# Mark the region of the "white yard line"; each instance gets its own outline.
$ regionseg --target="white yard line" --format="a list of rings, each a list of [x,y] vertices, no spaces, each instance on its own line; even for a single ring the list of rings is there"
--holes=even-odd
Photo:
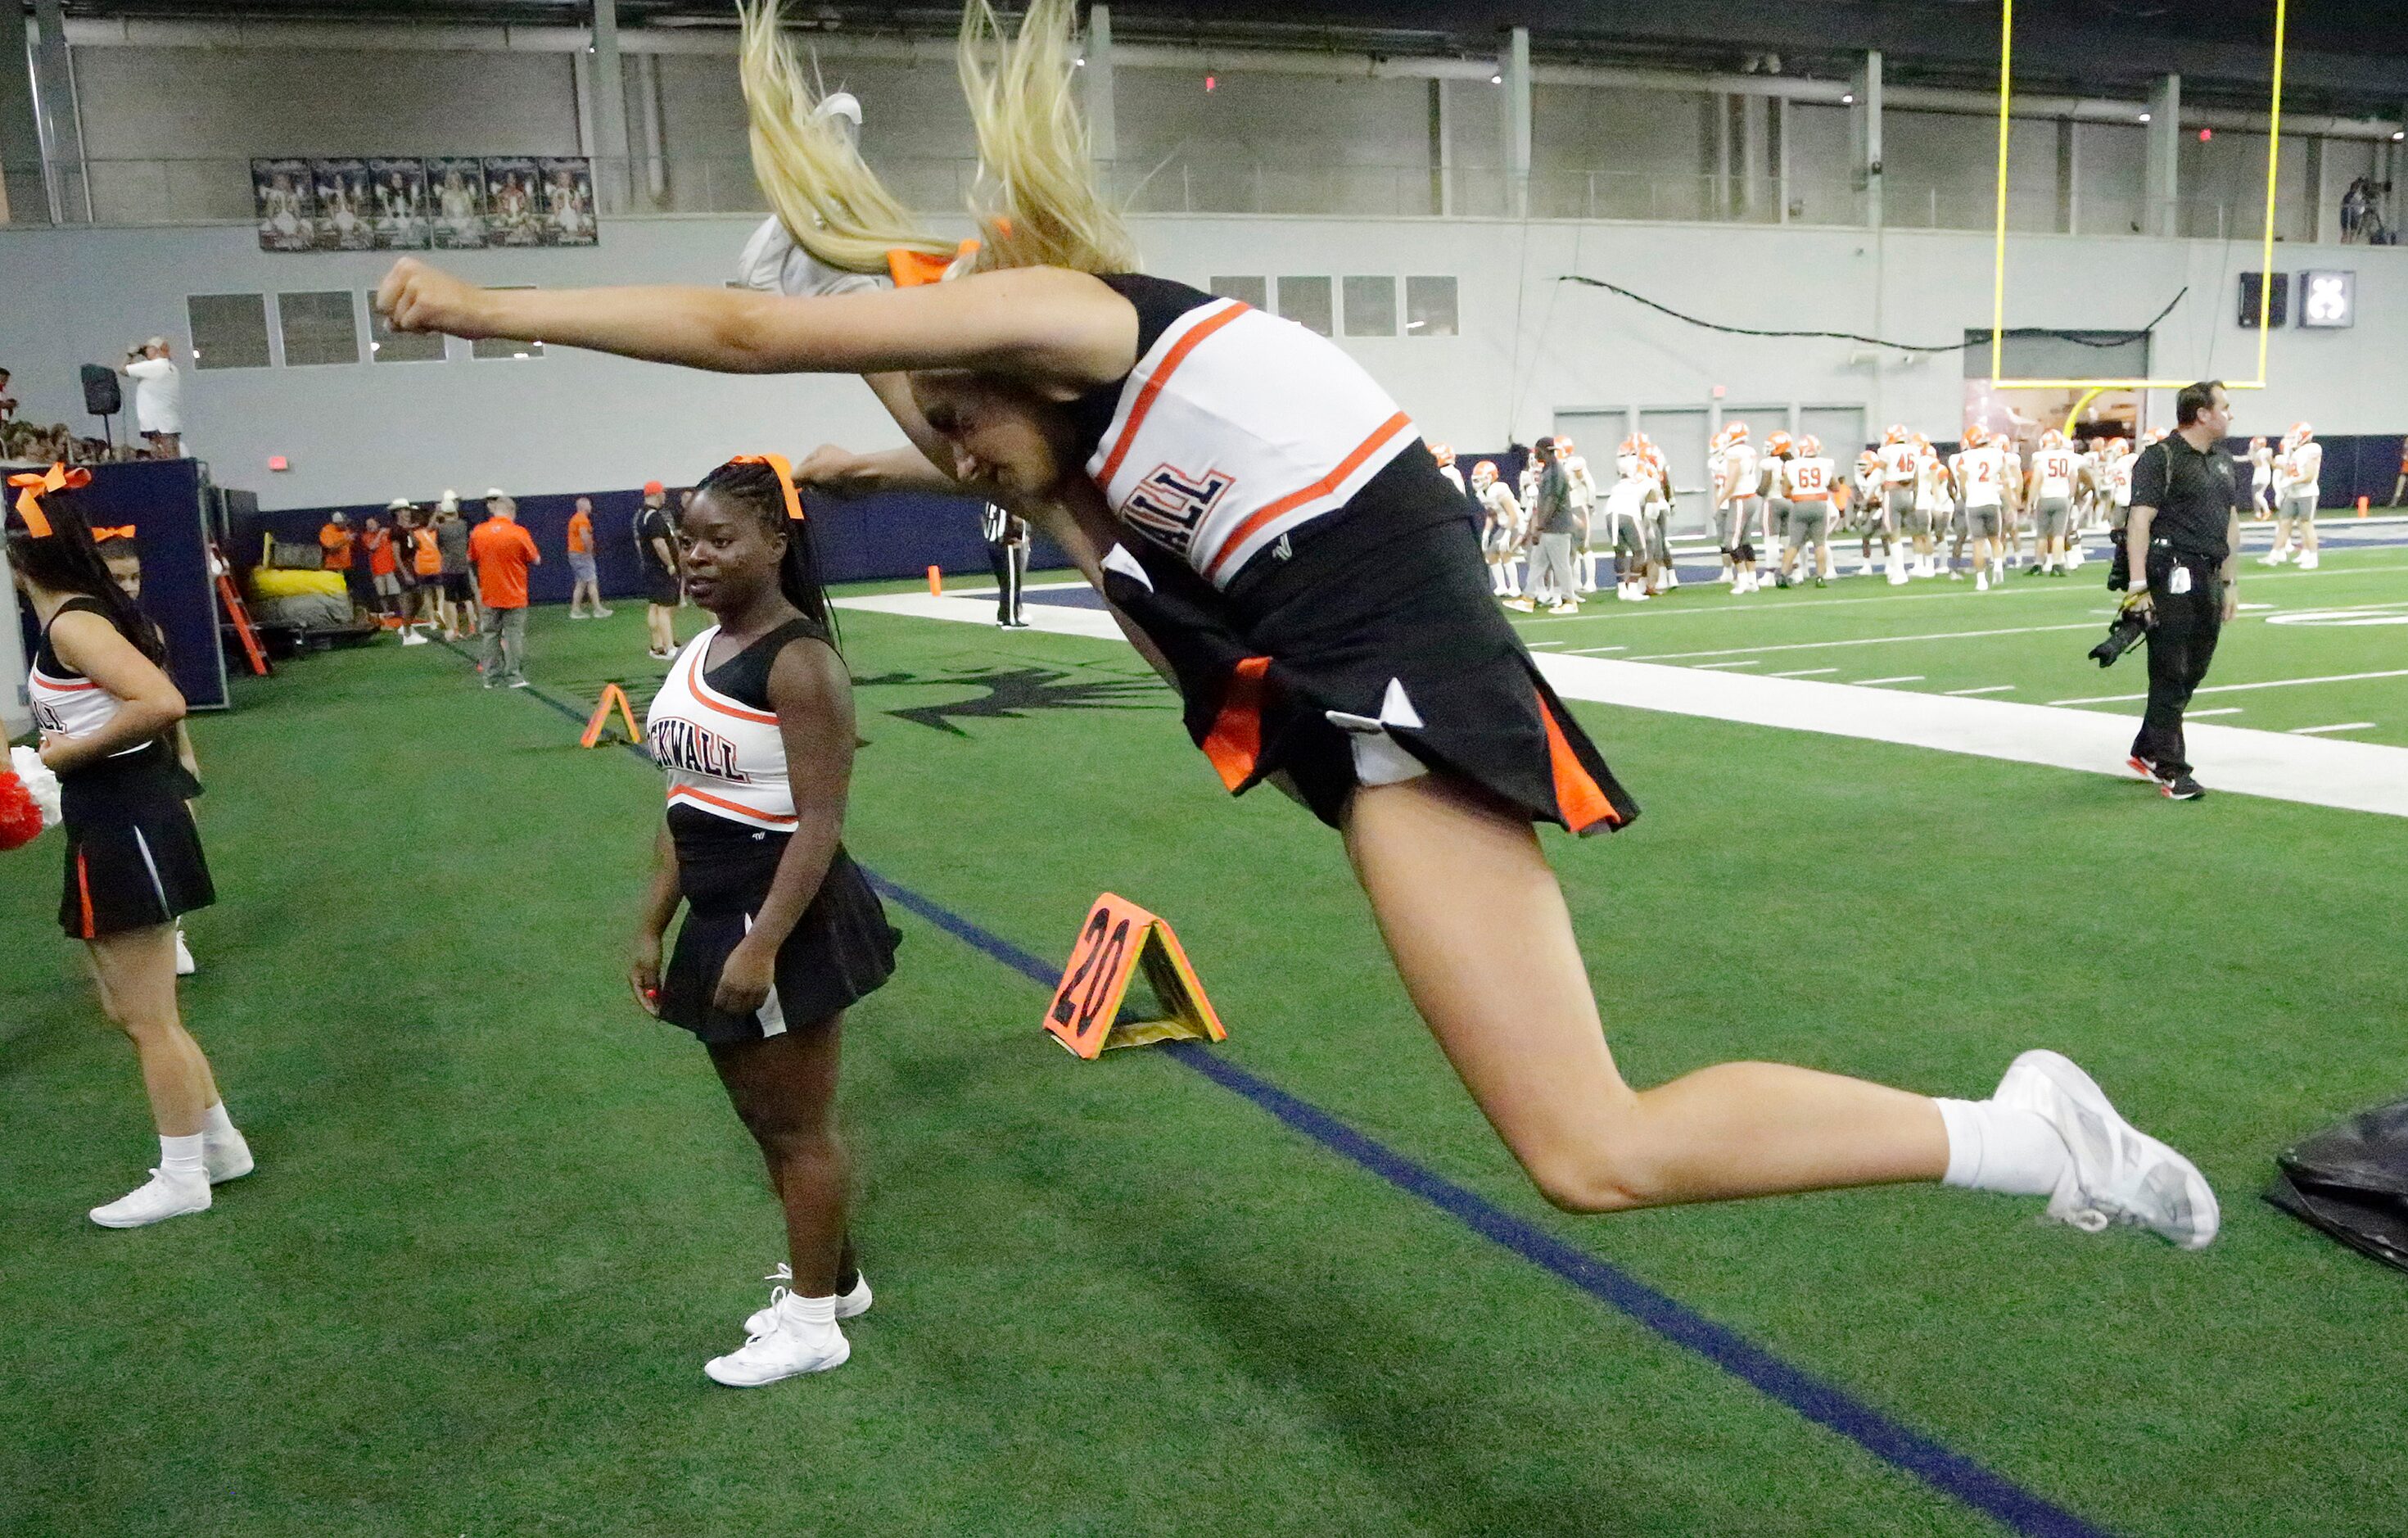
[[[1701,668],[1713,669],[1721,668],[1741,668],[1760,666],[1759,659],[1749,658],[1744,660],[1711,662],[1698,665]]]
[[[2124,714],[1694,668],[1675,668],[1612,657],[1551,654],[1535,659],[1543,675],[1568,699],[2078,770],[2126,779],[2131,717]],[[2203,723],[2189,730],[2187,745],[2212,790],[2408,818],[2408,748]],[[950,621],[993,630],[992,604],[908,593],[836,600],[842,609]],[[1032,604],[1027,614],[1035,630],[1126,644],[1110,615],[1100,611]]]
[[[1925,681],[1925,675],[1900,675],[1892,677],[1853,681],[1853,686],[1866,687],[1919,682]]]
[[[2254,683],[2200,687],[2194,693],[2220,693],[2408,676],[2408,668],[2338,675],[2328,675]],[[2144,692],[2104,697],[2082,697],[2048,701],[2051,706],[2067,706],[2146,700],[2148,695]]]
[[[1767,645],[1673,654],[1642,654],[1630,659],[1636,661],[1672,661],[1706,657],[1922,641],[1988,638],[2063,631],[2091,630],[2099,628],[2095,621],[2072,624],[1951,632],[1930,633]]]
[[[2292,735],[2315,735],[2373,729],[2377,724],[2372,722],[2355,722],[2289,729]]]
[[[1628,649],[1624,645],[1602,646],[1570,649],[1570,654],[1594,654],[1623,652]]]
[[[2219,716],[2240,713],[2244,713],[2242,707],[2225,707],[2200,711],[2186,711],[2186,720],[2194,720],[2205,717]]]
[[[1792,670],[1774,673],[1766,676],[1777,678],[1794,678],[1828,675],[1840,671],[1836,667],[1820,668]]]
[[[2003,684],[1943,691],[1946,695],[1954,697],[1966,697],[1982,696],[2014,691],[2016,686],[2010,684]]]

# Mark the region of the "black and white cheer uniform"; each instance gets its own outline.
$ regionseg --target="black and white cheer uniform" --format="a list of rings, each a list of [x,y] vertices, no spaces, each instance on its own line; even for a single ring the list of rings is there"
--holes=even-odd
[[[685,646],[647,712],[647,749],[667,773],[666,815],[687,912],[662,982],[660,1016],[710,1043],[761,1040],[824,1018],[874,991],[892,975],[898,935],[864,874],[839,845],[815,896],[777,954],[772,992],[760,1009],[749,1015],[729,1014],[711,1004],[725,962],[767,900],[779,862],[797,824],[782,736],[767,695],[771,666],[788,644],[827,641],[825,630],[812,621],[797,617],[712,667],[709,656],[722,631],[715,625]]]
[[[1474,783],[1529,816],[1584,833],[1624,826],[1639,810],[1539,671],[1496,604],[1475,529],[1407,415],[1344,351],[1306,329],[1240,303],[1153,277],[1108,274],[1101,279],[1138,310],[1138,363],[1128,375],[1068,404],[1086,467],[1127,537],[1103,556],[1105,596],[1153,640],[1171,663],[1185,702],[1185,725],[1233,793],[1278,775],[1326,823],[1337,826],[1355,785],[1398,783],[1435,769]]]
[[[60,776],[66,852],[60,923],[68,937],[88,940],[162,924],[215,902],[215,893],[188,802],[202,787],[177,756],[172,738],[165,735],[65,771]],[[88,736],[107,726],[123,708],[123,701],[60,661],[50,630],[64,613],[88,611],[111,619],[107,604],[80,596],[64,603],[44,629],[28,681],[32,715],[44,737]]]

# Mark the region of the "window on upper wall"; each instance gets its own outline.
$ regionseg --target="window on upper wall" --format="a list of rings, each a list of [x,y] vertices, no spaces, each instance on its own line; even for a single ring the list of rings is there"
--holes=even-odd
[[[265,295],[257,294],[188,295],[186,304],[195,369],[266,368],[271,364]]]
[[[1396,280],[1393,277],[1348,277],[1343,280],[1344,328],[1348,337],[1392,337],[1397,334]]]
[[[355,364],[360,361],[353,301],[350,290],[278,294],[278,312],[286,367]]]
[[[370,352],[372,361],[380,364],[441,361],[446,357],[446,338],[440,334],[418,333],[396,333],[391,330],[387,319],[374,307],[374,295],[371,292],[368,296]]]
[[[1236,299],[1258,309],[1268,309],[1268,280],[1263,276],[1247,277],[1214,277],[1210,280],[1209,292],[1217,297]]]
[[[1297,323],[1325,337],[1334,336],[1332,281],[1328,277],[1281,277],[1278,280],[1278,311],[1282,318]]]
[[[1407,277],[1405,334],[1414,337],[1457,336],[1458,332],[1456,279],[1451,276]]]
[[[473,357],[480,360],[495,359],[502,360],[538,358],[543,356],[543,344],[539,341],[522,341],[498,338],[485,338],[473,341],[471,350]],[[528,289],[535,286],[530,285],[494,285],[499,287]]]

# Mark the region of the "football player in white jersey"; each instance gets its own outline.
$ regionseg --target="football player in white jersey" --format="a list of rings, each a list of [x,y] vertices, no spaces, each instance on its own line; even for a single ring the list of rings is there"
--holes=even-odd
[[[1860,534],[1860,556],[1862,563],[1858,575],[1868,577],[1877,574],[1872,542],[1878,538],[1882,548],[1881,565],[1888,568],[1892,583],[1903,583],[1906,580],[1897,551],[1894,526],[1890,521],[1879,452],[1869,446],[1858,455],[1854,477],[1853,515]]]
[[[1893,564],[1891,581],[1895,585],[1925,563],[1929,550],[1928,527],[1917,527],[1914,487],[1917,477],[1917,456],[1911,433],[1903,424],[1894,424],[1886,430],[1877,454],[1881,467],[1886,525],[1892,538],[1899,541],[1899,564]]]
[[[1816,588],[1827,586],[1826,572],[1829,563],[1828,537],[1834,499],[1841,482],[1837,467],[1824,453],[1819,438],[1809,433],[1798,441],[1794,453],[1783,462],[1782,480],[1789,511],[1783,573],[1784,580],[1794,560],[1799,581],[1811,580]]]
[[[1639,437],[1645,447],[1650,471],[1649,497],[1642,512],[1648,535],[1649,564],[1647,592],[1651,597],[1678,588],[1680,583],[1670,546],[1670,525],[1677,500],[1669,461],[1643,433]]]
[[[1575,452],[1573,438],[1559,435],[1555,439],[1559,459],[1569,479],[1575,526],[1574,534],[1576,589],[1581,596],[1597,591],[1597,505],[1599,499],[1598,487],[1584,457]]]
[[[1721,562],[1717,581],[1727,585],[1733,580],[1732,563],[1721,535],[1724,527],[1726,501],[1725,491],[1727,448],[1736,423],[1717,432],[1710,444],[1707,461],[1707,486],[1710,521],[1721,550]]]
[[[1430,451],[1438,465],[1440,475],[1460,494],[1466,491],[1463,476],[1455,464],[1455,456],[1451,447],[1444,444],[1430,444]]]
[[[2277,501],[2275,544],[2260,564],[2277,566],[2295,556],[2300,569],[2314,569],[2319,565],[2318,539],[2315,518],[2320,497],[2321,445],[2314,440],[2311,425],[2305,421],[2296,424],[2284,439],[2275,478]]]
[[[1602,517],[1613,552],[1618,600],[1632,601],[1652,597],[1649,574],[1651,545],[1647,525],[1648,514],[1660,483],[1649,447],[1643,438],[1636,435],[1624,440],[1616,460],[1616,480],[1605,501]]]
[[[2078,467],[2075,456],[2061,431],[2051,429],[2044,433],[2030,464],[2026,482],[2032,516],[2036,560],[2027,574],[2063,575],[2068,568],[2063,564],[2071,526],[2071,508]]]
[[[1730,585],[1732,593],[1749,593],[1757,589],[1753,532],[1761,512],[1761,472],[1759,457],[1744,423],[1734,423],[1725,430],[1724,474],[1720,486],[1721,517],[1716,533],[1730,571]]]
[[[2246,458],[2251,470],[2251,502],[2253,514],[2259,519],[2271,519],[2274,513],[2273,484],[2275,478],[2274,455],[2263,435],[2250,438]]]
[[[1999,554],[2008,475],[2005,452],[1980,424],[1966,429],[1965,445],[1956,457],[1964,499],[1964,527],[1972,539],[1977,591],[1988,591],[1994,577],[2003,575]]]
[[[2124,537],[2128,522],[2133,478],[2137,458],[2125,439],[2111,437],[2104,445],[2103,457],[2108,496],[2106,512],[2112,545],[2109,587],[2111,591],[2126,591],[2128,572],[2127,540]]]
[[[1916,456],[1914,490],[1919,536],[1917,540],[1920,567],[1915,575],[1929,578],[1941,575],[1937,562],[1938,538],[1947,527],[1956,505],[1947,470],[1930,441],[1918,434],[1914,441]]]
[[[1789,509],[1784,476],[1785,462],[1795,452],[1793,439],[1787,432],[1776,431],[1768,436],[1760,466],[1759,494],[1761,500],[1760,524],[1751,536],[1765,559],[1775,567],[1776,587],[1786,587],[1785,545]],[[1760,579],[1750,587],[1760,588]]]
[[[1519,598],[1520,587],[1513,558],[1521,544],[1523,515],[1519,503],[1502,482],[1492,461],[1483,460],[1474,465],[1470,488],[1484,513],[1481,545],[1491,573],[1493,594],[1501,598]]]

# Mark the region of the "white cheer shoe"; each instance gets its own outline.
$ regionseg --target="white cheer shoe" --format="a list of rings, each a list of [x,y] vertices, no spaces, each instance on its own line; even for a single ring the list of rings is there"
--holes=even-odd
[[[793,1376],[835,1369],[849,1359],[851,1344],[836,1323],[815,1323],[802,1317],[799,1300],[780,1287],[773,1294],[769,1330],[751,1333],[746,1344],[735,1352],[708,1360],[705,1374],[723,1386],[743,1387],[759,1387]]]
[[[172,1177],[154,1168],[151,1180],[115,1202],[93,1209],[88,1215],[94,1224],[109,1229],[129,1229],[151,1225],[177,1216],[206,1211],[210,1207],[212,1199],[208,1180]]]
[[[2035,1112],[2060,1132],[2071,1155],[2066,1174],[2049,1201],[2047,1216],[2093,1234],[2115,1226],[2143,1227],[2185,1249],[2200,1249],[2216,1238],[2221,1213],[2214,1192],[2195,1165],[2168,1145],[2140,1131],[2115,1111],[2099,1085],[2080,1068],[2059,1053],[2037,1049],[2015,1058],[1992,1096],[1997,1102]]]
[[[775,1322],[774,1311],[780,1295],[787,1291],[793,1278],[790,1264],[781,1263],[763,1278],[774,1284],[771,1303],[749,1316],[744,1327],[749,1336],[766,1333]],[[853,1318],[868,1312],[874,1300],[865,1274],[856,1271],[856,1284],[852,1291],[837,1296],[834,1315],[839,1320]]]

